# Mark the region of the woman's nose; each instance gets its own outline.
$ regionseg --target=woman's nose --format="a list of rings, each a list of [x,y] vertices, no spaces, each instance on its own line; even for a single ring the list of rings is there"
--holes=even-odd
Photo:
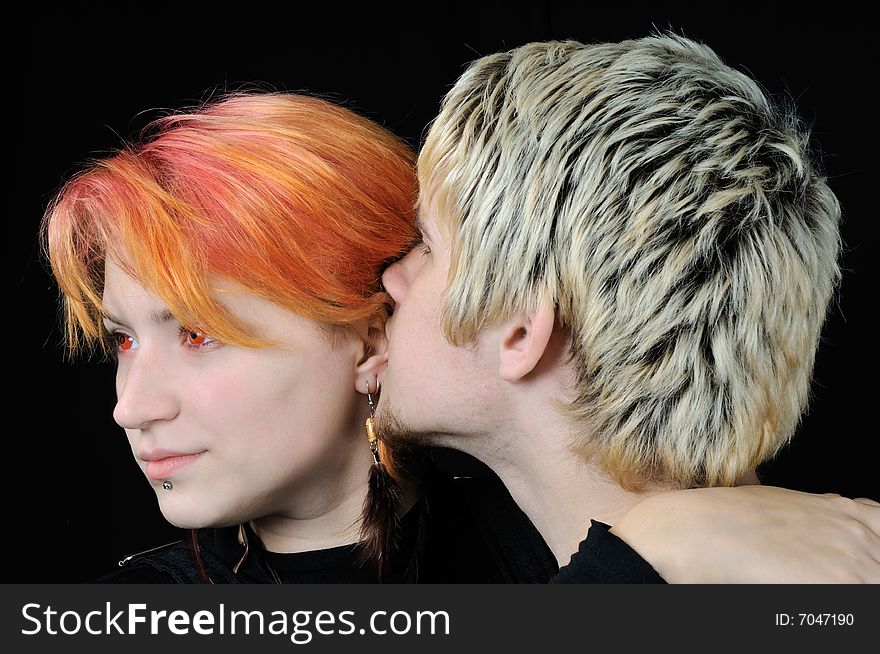
[[[178,397],[172,387],[173,376],[161,360],[158,353],[151,353],[142,349],[135,354],[129,354],[130,360],[120,363],[117,373],[117,403],[113,413],[114,420],[122,427],[129,430],[144,429],[156,422],[171,420],[179,414]]]

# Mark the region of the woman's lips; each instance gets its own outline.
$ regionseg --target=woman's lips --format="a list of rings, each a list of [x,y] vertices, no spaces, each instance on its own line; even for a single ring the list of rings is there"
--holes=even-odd
[[[166,479],[174,473],[193,462],[205,452],[198,452],[200,453],[181,455],[174,455],[159,459],[151,460],[147,461],[145,473],[147,477],[152,480],[161,480]]]

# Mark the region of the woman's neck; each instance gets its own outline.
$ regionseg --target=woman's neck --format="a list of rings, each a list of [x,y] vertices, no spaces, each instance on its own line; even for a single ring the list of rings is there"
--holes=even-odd
[[[367,491],[367,481],[372,458],[364,441],[364,447],[354,452],[349,462],[340,462],[331,470],[317,476],[317,482],[309,488],[298,488],[290,492],[295,498],[295,505],[250,521],[251,526],[267,550],[273,552],[290,553],[326,549],[358,542],[362,513]]]

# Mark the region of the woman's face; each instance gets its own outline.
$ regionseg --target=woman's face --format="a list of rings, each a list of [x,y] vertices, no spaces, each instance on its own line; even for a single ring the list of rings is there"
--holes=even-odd
[[[185,528],[235,524],[271,514],[304,520],[324,514],[365,481],[370,457],[362,429],[367,405],[355,387],[363,388],[367,380],[358,367],[364,345],[356,336],[332,346],[319,324],[246,292],[224,294],[224,304],[235,314],[260,330],[259,335],[282,344],[279,348],[243,348],[214,342],[171,317],[162,299],[145,288],[112,260],[106,261],[103,306],[112,319],[104,319],[118,353],[116,422],[124,428],[136,460],[157,494],[163,515],[173,524]],[[171,490],[163,490],[163,482],[171,482]]]

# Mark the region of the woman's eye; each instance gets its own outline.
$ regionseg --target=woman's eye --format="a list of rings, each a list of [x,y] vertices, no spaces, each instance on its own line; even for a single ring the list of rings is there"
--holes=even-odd
[[[137,349],[138,345],[137,340],[130,336],[121,332],[116,332],[110,335],[112,342],[118,351],[128,351],[133,349]]]
[[[190,349],[201,349],[204,347],[209,346],[215,343],[214,339],[203,332],[199,330],[182,327],[182,332],[185,337],[185,346]]]
[[[189,343],[196,345],[200,345],[204,343],[208,338],[203,332],[190,330],[189,333]]]

